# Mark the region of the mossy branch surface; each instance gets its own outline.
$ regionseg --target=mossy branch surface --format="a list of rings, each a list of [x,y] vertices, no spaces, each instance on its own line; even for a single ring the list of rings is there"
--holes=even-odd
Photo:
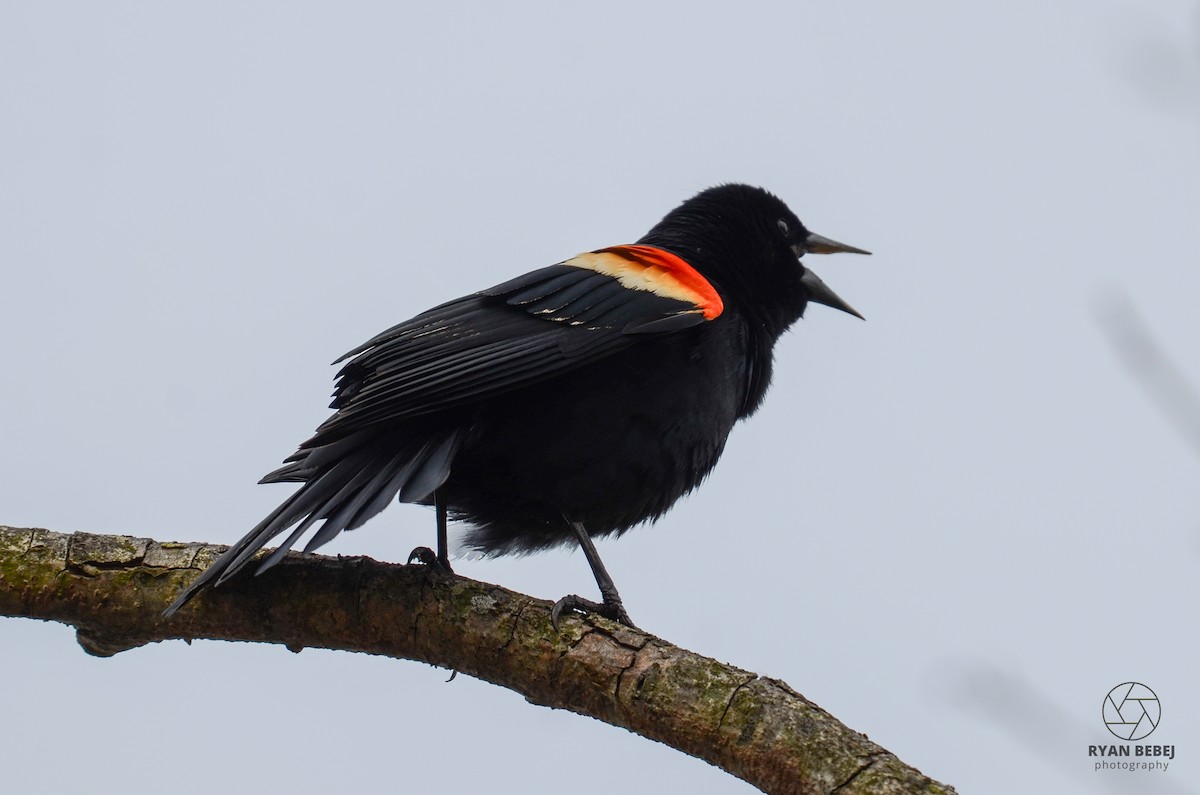
[[[261,577],[239,577],[199,596],[169,620],[160,613],[191,580],[226,548],[219,546],[0,526],[0,615],[57,621],[76,627],[79,644],[92,655],[108,656],[155,641],[196,638],[281,644],[294,651],[312,647],[361,652],[440,665],[516,691],[532,703],[588,715],[664,743],[706,761],[772,794],[954,793],[840,722],[780,681],[744,671],[595,616],[565,618],[557,633],[550,623],[550,603],[492,585],[415,566],[383,564],[370,559],[293,554]]]

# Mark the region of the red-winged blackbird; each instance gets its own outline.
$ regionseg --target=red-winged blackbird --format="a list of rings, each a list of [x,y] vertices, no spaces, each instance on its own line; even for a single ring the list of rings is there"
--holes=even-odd
[[[437,506],[438,553],[420,547],[412,556],[448,570],[446,515],[470,522],[466,545],[487,555],[530,552],[573,542],[583,547],[604,599],[601,605],[570,595],[555,605],[555,620],[563,609],[588,609],[631,623],[589,537],[622,533],[636,524],[657,518],[702,481],[716,463],[735,422],[757,410],[771,381],[773,345],[813,301],[862,317],[799,261],[806,253],[866,252],[809,232],[781,200],[762,189],[733,183],[705,190],[670,212],[637,243],[592,251],[435,308],[381,333],[344,356],[331,407],[337,411],[279,468],[260,481],[304,484],[197,578],[166,612],[171,615],[208,584],[220,584],[238,572],[262,546],[295,525],[291,535],[258,565],[258,573],[274,565],[315,522],[323,522],[304,548],[309,551],[378,514],[393,499]]]

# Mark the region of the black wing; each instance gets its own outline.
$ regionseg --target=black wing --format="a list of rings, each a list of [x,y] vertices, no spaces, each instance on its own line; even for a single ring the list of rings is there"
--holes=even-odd
[[[639,334],[676,330],[705,321],[694,305],[643,290],[630,289],[611,276],[562,263],[536,271],[482,293],[445,304],[385,332],[342,358],[352,357],[339,374],[332,407],[338,410],[304,446],[319,446],[378,423],[408,419],[469,404],[564,373],[634,344]]]

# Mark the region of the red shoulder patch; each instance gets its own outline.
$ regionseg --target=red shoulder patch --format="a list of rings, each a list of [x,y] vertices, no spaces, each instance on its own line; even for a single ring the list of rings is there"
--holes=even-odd
[[[624,245],[610,247],[576,256],[562,264],[592,270],[614,278],[627,288],[644,291],[692,304],[708,321],[716,318],[723,310],[723,301],[713,286],[697,271],[682,258],[666,250],[646,245]]]

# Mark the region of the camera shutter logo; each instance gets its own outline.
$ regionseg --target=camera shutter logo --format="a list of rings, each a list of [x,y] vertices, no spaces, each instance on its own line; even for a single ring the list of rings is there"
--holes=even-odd
[[[1135,682],[1127,682],[1114,687],[1105,698],[1103,706],[1103,719],[1110,732],[1121,740],[1132,741],[1141,740],[1155,730],[1161,716],[1161,708],[1159,700],[1155,693],[1146,685]]]

